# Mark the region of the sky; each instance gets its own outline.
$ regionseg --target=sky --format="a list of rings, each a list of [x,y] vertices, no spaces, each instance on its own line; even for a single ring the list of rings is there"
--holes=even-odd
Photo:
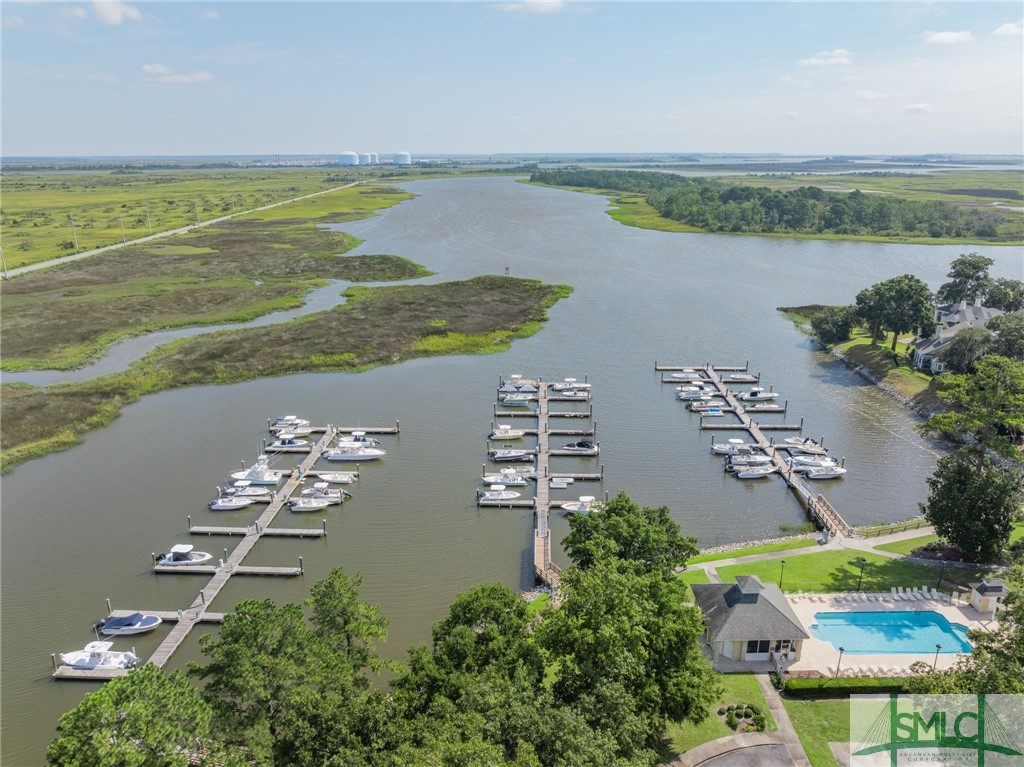
[[[1023,153],[1024,145],[1024,6],[1019,2],[565,2],[561,0],[514,0],[510,2],[53,2],[2,0],[2,154],[6,156],[305,154],[329,156],[343,151],[430,154],[703,152],[819,154]]]

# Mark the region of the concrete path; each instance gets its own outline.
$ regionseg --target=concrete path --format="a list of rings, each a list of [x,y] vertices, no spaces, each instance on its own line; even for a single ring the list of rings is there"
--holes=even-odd
[[[791,763],[783,736],[777,732],[770,733],[742,733],[725,737],[696,746],[665,765],[663,767],[787,767]]]
[[[186,233],[197,228],[208,226],[242,216],[330,193],[355,186],[361,182],[355,182],[345,185],[296,197],[255,208],[211,219],[186,226],[99,248],[59,258],[32,264],[4,271],[4,278],[6,279],[30,272],[85,258],[116,249],[147,242],[170,236]]]
[[[782,736],[793,763],[797,767],[810,767],[810,763],[804,749],[783,705],[780,697],[766,674],[756,674],[755,677],[775,720],[779,732]]]

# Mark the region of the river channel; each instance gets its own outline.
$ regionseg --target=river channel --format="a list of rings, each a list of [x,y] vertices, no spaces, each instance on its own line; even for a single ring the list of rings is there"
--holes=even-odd
[[[124,609],[173,609],[190,604],[205,578],[150,573],[150,554],[188,541],[186,516],[196,524],[247,524],[259,511],[209,512],[205,504],[231,471],[255,458],[269,418],[291,412],[319,423],[373,426],[401,423],[401,435],[383,437],[386,459],[364,467],[350,502],[310,518],[282,512],[277,524],[318,526],[326,517],[328,536],[319,540],[264,539],[246,564],[295,565],[302,555],[306,574],[299,578],[233,578],[212,607],[227,611],[240,599],[270,597],[281,603],[305,599],[312,584],[338,565],[364,576],[363,597],[380,605],[391,623],[385,655],[401,659],[409,645],[423,641],[458,593],[479,582],[499,581],[519,590],[530,583],[532,511],[478,509],[474,502],[499,375],[589,378],[602,455],[596,459],[555,459],[553,465],[605,472],[605,481],[552,492],[560,500],[623,490],[644,505],[668,505],[685,532],[705,545],[775,536],[780,525],[805,522],[803,509],[777,479],[746,483],[731,479],[708,450],[711,440],[654,371],[654,363],[745,363],[788,402],[786,421],[804,420],[807,435],[823,437],[850,472],[821,489],[851,524],[900,519],[915,514],[941,447],[915,433],[916,417],[814,347],[775,307],[812,303],[849,303],[861,288],[899,274],[914,273],[936,288],[956,255],[973,249],[997,260],[992,275],[1022,278],[1021,248],[923,246],[662,233],[621,226],[606,215],[604,197],[531,187],[507,178],[425,180],[402,185],[419,196],[370,219],[337,226],[366,240],[354,253],[395,253],[437,272],[428,282],[504,273],[574,286],[573,294],[552,308],[542,331],[495,355],[424,359],[362,373],[293,375],[228,386],[187,388],[143,398],[108,427],[89,434],[82,446],[21,465],[3,480],[2,763],[19,767],[41,764],[58,717],[95,685],[50,681],[51,652],[81,648],[91,637],[90,624],[105,614],[105,598]],[[162,631],[116,644],[146,657],[165,635]],[[174,669],[199,658],[198,629],[170,662]],[[236,540],[198,537],[197,548],[219,555]],[[556,538],[568,531],[564,516],[551,515]]]

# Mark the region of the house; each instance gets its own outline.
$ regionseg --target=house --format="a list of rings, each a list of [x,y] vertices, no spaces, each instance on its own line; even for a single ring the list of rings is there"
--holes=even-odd
[[[939,357],[940,352],[960,331],[968,327],[984,328],[992,318],[1005,314],[1002,310],[982,306],[968,305],[965,300],[957,304],[940,305],[936,307],[936,329],[934,334],[927,338],[915,342],[914,346],[913,363],[916,368],[938,373],[944,370],[945,366]]]
[[[1008,591],[1003,580],[998,578],[985,578],[979,583],[971,583],[970,604],[981,613],[995,613],[998,608],[999,599],[1007,595]]]
[[[772,654],[777,654],[780,659],[794,661],[800,658],[803,640],[810,637],[779,588],[773,584],[765,584],[756,576],[737,576],[735,584],[692,584],[691,588],[705,619],[707,644],[712,648],[714,661],[724,658],[740,661],[754,662],[770,660]]]

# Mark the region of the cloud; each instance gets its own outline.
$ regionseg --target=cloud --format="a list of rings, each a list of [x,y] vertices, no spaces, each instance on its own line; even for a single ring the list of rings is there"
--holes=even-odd
[[[784,113],[784,117],[788,120],[794,121],[798,119],[799,117],[798,113],[794,111],[788,111]]]
[[[841,48],[828,51],[821,51],[808,58],[804,59],[799,62],[800,66],[822,66],[847,65],[851,63],[850,58],[850,52],[846,49]]]
[[[558,12],[568,8],[569,3],[564,0],[522,0],[522,2],[499,3],[494,6],[499,10],[509,12],[548,13]]]
[[[134,6],[115,0],[93,0],[91,7],[93,16],[99,21],[104,24],[115,26],[121,25],[124,21],[129,20],[138,22],[142,20],[142,13]]]
[[[917,103],[904,106],[901,110],[902,112],[911,113],[929,113],[934,112],[934,108],[931,104],[925,103]]]
[[[220,13],[215,9],[209,9],[201,12],[200,17],[205,20],[216,21],[220,19]]]
[[[88,12],[83,8],[78,6],[64,7],[59,14],[61,18],[72,21],[85,21],[88,17]]]
[[[27,22],[23,17],[15,15],[3,15],[3,28],[13,28],[26,26]]]
[[[888,95],[868,90],[858,90],[855,95],[858,98],[865,100],[874,100],[886,98]]]
[[[150,81],[166,84],[192,84],[213,81],[213,76],[210,72],[203,70],[188,72],[176,72],[173,68],[157,63],[142,65],[142,70],[147,74],[152,76]]]
[[[953,45],[968,42],[974,39],[971,32],[963,30],[955,32],[925,32],[923,39],[926,44],[937,45]]]
[[[1020,20],[1013,23],[1005,23],[993,30],[992,35],[1001,37],[1020,36],[1024,35],[1024,20]]]

